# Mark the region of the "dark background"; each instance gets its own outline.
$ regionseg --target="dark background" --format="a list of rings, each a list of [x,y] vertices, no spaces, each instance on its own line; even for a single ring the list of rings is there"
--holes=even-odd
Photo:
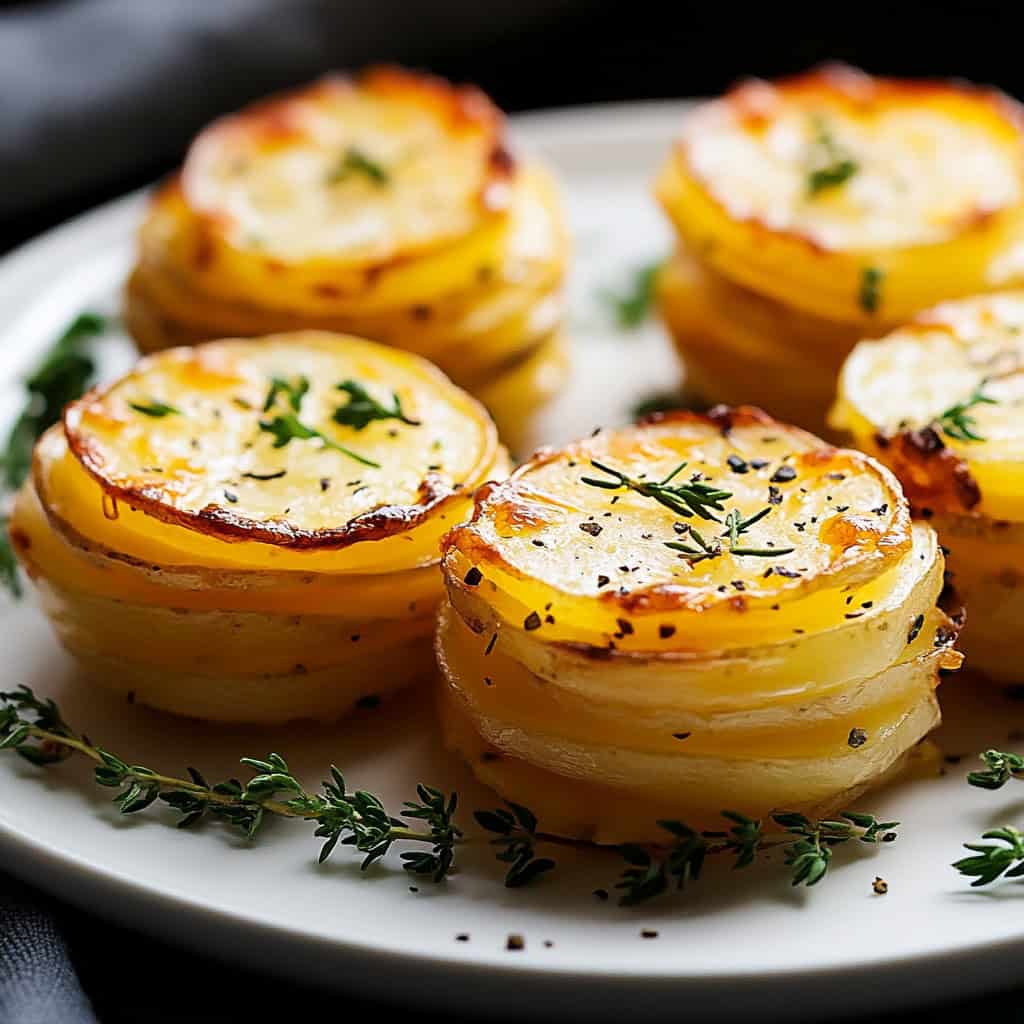
[[[192,134],[209,118],[272,90],[299,83],[332,68],[356,67],[369,61],[403,61],[459,80],[476,81],[509,111],[583,103],[713,94],[742,76],[787,74],[829,59],[843,59],[879,74],[967,77],[1024,97],[1024,45],[1021,3],[826,3],[806,4],[674,3],[628,0],[194,0],[55,0],[0,4],[0,250],[173,168]],[[144,1021],[270,1021],[297,1012],[313,1020],[375,1018],[390,1012],[334,995],[319,993],[177,951],[60,907],[53,907],[85,987],[103,1024]],[[947,1008],[961,1017],[1020,1019],[1014,998]],[[867,992],[860,1020],[883,1019]],[[926,1020],[903,1014],[900,1021]]]

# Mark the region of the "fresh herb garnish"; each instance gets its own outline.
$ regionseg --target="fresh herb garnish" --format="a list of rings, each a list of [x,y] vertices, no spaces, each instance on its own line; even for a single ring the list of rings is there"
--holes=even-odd
[[[128,402],[129,406],[138,413],[154,418],[162,418],[169,415],[180,415],[181,411],[175,407],[154,399],[144,402]]]
[[[501,808],[491,811],[475,811],[474,817],[480,826],[498,836],[490,842],[501,849],[496,859],[509,865],[505,879],[505,887],[514,888],[523,886],[556,866],[552,859],[535,855],[536,832],[538,823],[534,813],[522,806],[508,801],[508,810]]]
[[[817,127],[812,157],[814,165],[807,175],[807,191],[809,196],[813,197],[825,190],[842,185],[857,173],[859,165],[835,139],[824,120],[819,118],[816,122]]]
[[[1014,878],[1024,876],[1024,834],[1007,824],[1002,827],[985,831],[981,836],[981,840],[995,840],[995,843],[965,843],[964,847],[974,855],[957,860],[952,866],[963,875],[972,878],[971,887],[982,887],[1001,877]],[[969,772],[966,779],[971,786],[988,790],[999,790],[1011,780],[1024,780],[1024,757],[1014,753],[990,749],[980,755],[986,769]]]
[[[359,431],[365,428],[371,421],[396,419],[409,426],[419,426],[420,422],[409,417],[404,413],[401,401],[397,393],[392,393],[392,407],[388,408],[372,397],[360,383],[350,379],[337,385],[337,389],[348,394],[349,398],[347,404],[337,408],[333,416],[335,422]]]
[[[637,402],[631,407],[630,414],[632,419],[637,420],[643,419],[655,413],[694,408],[679,392],[665,392],[663,393],[655,393]]]
[[[657,276],[663,264],[659,261],[634,269],[628,289],[620,293],[604,290],[600,295],[613,311],[617,325],[624,328],[636,328],[646,320],[652,307]]]
[[[463,834],[454,822],[457,799],[429,786],[417,786],[417,801],[405,803],[397,818],[390,815],[379,798],[364,791],[349,792],[343,774],[333,765],[319,792],[307,792],[281,756],[273,753],[264,758],[242,758],[240,762],[253,774],[244,782],[232,779],[210,784],[197,769],[188,769],[188,779],[165,776],[149,768],[127,762],[70,729],[54,701],[37,698],[26,686],[11,693],[0,693],[0,750],[11,749],[35,765],[49,765],[79,754],[95,763],[94,780],[99,785],[117,790],[113,802],[124,815],[140,812],[160,799],[179,815],[178,827],[188,828],[207,818],[222,822],[252,839],[269,816],[304,820],[317,825],[313,835],[325,840],[318,859],[323,863],[340,843],[363,854],[363,870],[387,854],[395,842],[423,844],[429,849],[401,854],[405,870],[440,882],[452,868],[455,847]],[[424,822],[426,829],[415,828],[406,822]]]
[[[273,448],[285,447],[293,440],[319,439],[324,447],[335,450],[364,465],[379,469],[380,464],[350,449],[331,440],[320,431],[303,424],[298,417],[304,396],[308,393],[310,385],[308,377],[300,376],[292,380],[273,376],[263,407],[263,412],[269,412],[275,406],[280,396],[284,396],[289,409],[271,418],[258,421],[260,429],[274,436]]]
[[[2,461],[3,485],[10,490],[18,488],[27,476],[31,461],[32,449],[38,437],[61,417],[64,406],[80,397],[91,383],[95,369],[94,361],[85,350],[86,343],[107,330],[107,321],[97,314],[86,312],[76,317],[50,349],[25,383],[28,396],[25,406],[9,433]]]
[[[877,312],[881,304],[881,288],[884,278],[884,271],[877,267],[866,267],[862,270],[860,286],[858,294],[858,302],[862,310],[870,315]]]
[[[672,486],[671,481],[688,465],[684,460],[660,482],[656,482],[634,479],[620,471],[607,466],[595,460],[591,460],[591,466],[615,479],[605,480],[582,476],[581,481],[590,486],[608,490],[626,489],[655,500],[678,515],[687,518],[697,516],[702,519],[719,522],[713,511],[725,511],[722,501],[732,496],[731,492],[725,491],[707,484],[693,481]]]
[[[273,407],[279,395],[284,395],[291,409],[296,413],[300,410],[303,397],[308,393],[310,385],[309,379],[305,375],[301,375],[292,380],[275,376],[271,378],[271,383],[263,405],[263,411],[267,412]]]
[[[996,405],[999,401],[983,393],[987,380],[982,380],[965,402],[955,404],[939,414],[935,421],[938,427],[949,437],[965,442],[980,442],[986,439],[975,432],[976,419],[968,411],[980,404]]]
[[[0,585],[7,589],[14,598],[20,598],[22,594],[21,584],[18,573],[18,565],[11,544],[8,532],[8,520],[3,516],[0,520]]]
[[[390,180],[390,174],[381,164],[370,157],[365,151],[354,145],[349,145],[341,158],[328,174],[327,179],[327,185],[333,185],[350,178],[354,175],[362,175],[376,185],[382,187],[388,184]]]
[[[329,439],[321,432],[302,423],[293,412],[278,415],[268,420],[260,420],[259,425],[260,429],[273,435],[273,448],[280,448],[286,446],[293,440],[319,439],[324,448],[335,450],[366,466],[379,468],[380,464],[352,450]]]
[[[628,906],[645,902],[673,888],[682,889],[686,883],[698,880],[705,860],[709,855],[724,854],[734,858],[733,868],[740,869],[751,865],[761,852],[782,846],[792,885],[814,886],[824,878],[831,863],[834,847],[855,839],[868,844],[895,841],[898,822],[880,822],[874,815],[849,811],[840,813],[840,820],[812,820],[800,813],[780,812],[771,815],[770,820],[778,828],[773,832],[766,832],[762,821],[731,811],[722,811],[722,816],[731,824],[727,830],[698,832],[680,821],[662,821],[658,824],[672,836],[672,843],[663,854],[653,853],[645,847],[629,843],[619,849],[628,866],[615,887],[623,891],[620,903]]]

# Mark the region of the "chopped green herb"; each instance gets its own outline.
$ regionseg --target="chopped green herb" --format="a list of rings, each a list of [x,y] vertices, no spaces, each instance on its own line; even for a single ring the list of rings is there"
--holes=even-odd
[[[397,393],[392,393],[392,407],[388,408],[371,396],[362,385],[350,379],[337,385],[337,389],[348,394],[349,399],[347,404],[336,409],[333,418],[336,423],[353,428],[358,431],[362,430],[371,422],[378,420],[389,420],[394,419],[411,426],[420,426],[420,421],[409,418],[403,411],[401,401]]]
[[[858,295],[858,302],[862,310],[870,314],[876,313],[881,306],[881,288],[884,278],[884,272],[878,267],[867,267],[862,270],[860,289]]]
[[[386,186],[390,181],[390,175],[381,164],[373,159],[362,149],[353,145],[349,145],[336,165],[332,168],[327,177],[327,185],[333,185],[348,179],[355,175],[362,175],[374,184],[381,187]]]
[[[146,402],[129,402],[130,407],[141,414],[154,418],[161,418],[171,415],[181,415],[181,411],[178,408],[156,400],[151,399]]]
[[[271,378],[271,384],[264,402],[263,411],[268,412],[275,403],[279,395],[284,395],[292,410],[297,413],[300,409],[303,397],[309,392],[310,383],[307,377],[300,375],[292,381],[276,376]]]
[[[835,139],[824,120],[817,117],[816,122],[817,127],[814,146],[812,150],[812,167],[808,174],[807,183],[807,191],[809,196],[813,197],[826,190],[841,186],[858,172],[860,166]]]
[[[13,597],[18,598],[23,594],[18,573],[18,565],[12,548],[8,531],[8,520],[0,517],[0,585],[7,589]]]
[[[983,393],[987,381],[983,380],[965,401],[954,405],[940,413],[936,420],[938,426],[948,437],[965,442],[980,442],[986,439],[975,431],[975,417],[969,415],[969,410],[980,404],[997,405],[997,400]]]
[[[602,291],[601,296],[612,309],[617,325],[624,328],[636,328],[647,319],[652,307],[657,276],[662,266],[661,261],[645,265],[634,270],[629,287],[621,293]]]
[[[259,425],[260,429],[274,436],[273,448],[282,448],[294,440],[320,439],[324,448],[335,450],[366,466],[379,468],[380,464],[344,446],[332,441],[319,431],[303,424],[293,412],[280,414],[269,420],[260,420]]]

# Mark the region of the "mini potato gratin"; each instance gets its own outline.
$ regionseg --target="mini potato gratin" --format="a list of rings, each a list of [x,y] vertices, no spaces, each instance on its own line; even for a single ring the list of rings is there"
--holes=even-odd
[[[349,333],[406,349],[428,358],[488,406],[511,437],[529,412],[555,393],[567,374],[567,349],[560,335],[568,242],[558,195],[548,172],[535,162],[520,163],[507,151],[503,114],[479,90],[392,68],[377,68],[351,79],[336,76],[261,102],[211,124],[195,139],[179,175],[156,193],[141,231],[138,258],[125,292],[125,322],[143,352],[218,338],[314,328]]]
[[[96,683],[149,706],[202,719],[273,723],[296,718],[331,718],[436,672],[430,644],[443,587],[438,568],[440,536],[467,516],[476,486],[507,471],[507,459],[484,409],[420,357],[352,337],[310,332],[248,340],[226,340],[149,355],[124,377],[73,402],[36,446],[31,477],[17,497],[10,528],[13,545],[61,641]]]
[[[900,479],[917,516],[933,523],[945,547],[953,585],[969,611],[963,640],[967,666],[1007,685],[1024,683],[1024,654],[1021,644],[1024,615],[1024,292],[1009,292],[941,304],[880,340],[858,344],[843,368],[831,421],[858,446],[888,464]]]
[[[678,249],[657,282],[661,314],[685,361],[688,389],[715,401],[754,401],[784,419],[822,430],[841,362],[860,338],[878,336],[938,301],[1011,286],[1021,280],[1020,244],[1024,237],[1024,110],[1003,94],[962,83],[873,78],[848,67],[830,66],[774,83],[752,80],[692,109],[656,183],[656,192],[678,235]]]
[[[447,535],[443,564],[449,599],[441,611],[437,645],[444,676],[438,697],[446,738],[484,783],[536,812],[542,832],[605,843],[656,839],[659,818],[712,825],[724,807],[758,817],[779,808],[830,813],[897,772],[915,746],[940,721],[935,693],[940,670],[959,667],[955,625],[936,604],[943,585],[943,556],[931,526],[913,523],[898,482],[888,470],[862,453],[833,447],[756,409],[719,407],[707,414],[669,413],[556,450],[541,450],[506,481],[479,490],[472,519]]]

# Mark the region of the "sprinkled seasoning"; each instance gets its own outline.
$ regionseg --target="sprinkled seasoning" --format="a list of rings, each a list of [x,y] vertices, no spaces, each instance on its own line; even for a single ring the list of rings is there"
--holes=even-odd
[[[796,477],[796,470],[791,466],[787,464],[783,464],[774,472],[770,478],[770,483],[783,483],[793,481]]]
[[[579,524],[579,529],[593,537],[597,537],[602,531],[602,526],[594,522],[584,522]]]
[[[525,940],[523,936],[519,934],[511,934],[507,937],[506,946],[507,951],[523,951],[525,948]]]
[[[527,631],[533,631],[539,629],[542,623],[541,617],[537,611],[533,611],[524,619],[523,628]]]
[[[464,578],[464,582],[467,586],[474,587],[478,586],[483,579],[483,575],[481,571],[478,567],[474,566],[467,572]]]
[[[659,625],[659,637],[662,639],[669,639],[676,633],[676,626],[665,624]]]
[[[877,267],[865,267],[862,272],[860,286],[858,294],[858,304],[863,311],[869,314],[873,314],[877,312],[881,304],[881,288],[885,273]]]
[[[848,745],[852,748],[858,748],[862,746],[867,742],[868,736],[865,730],[856,727],[850,730],[847,741]]]
[[[884,895],[888,893],[889,889],[888,883],[883,878],[876,876],[872,884],[873,892],[878,895]]]
[[[907,643],[911,645],[918,636],[924,623],[924,614],[920,614],[914,619],[907,636]]]

